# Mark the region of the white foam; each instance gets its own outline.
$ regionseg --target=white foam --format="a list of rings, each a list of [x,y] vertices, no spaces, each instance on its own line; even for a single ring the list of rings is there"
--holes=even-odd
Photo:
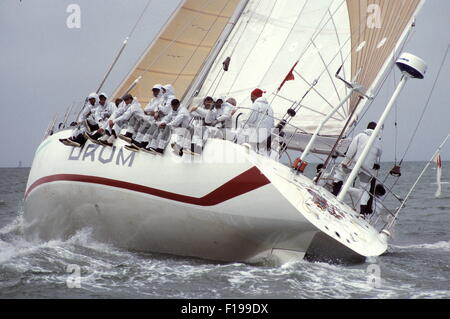
[[[5,235],[15,233],[22,233],[24,220],[23,217],[23,213],[19,211],[19,215],[10,223],[6,225],[0,229],[0,235]]]
[[[397,246],[393,245],[394,248],[405,249],[434,249],[446,251],[450,251],[450,242],[445,241],[441,241],[431,244],[426,244],[428,243],[423,244],[419,244],[403,246]]]

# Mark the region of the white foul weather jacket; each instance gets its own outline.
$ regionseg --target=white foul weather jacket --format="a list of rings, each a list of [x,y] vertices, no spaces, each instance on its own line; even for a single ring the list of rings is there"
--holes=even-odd
[[[247,121],[247,126],[255,128],[263,128],[270,129],[274,127],[273,111],[269,103],[265,97],[261,97],[255,100],[253,104],[251,113]]]
[[[126,110],[123,114],[119,116],[114,119],[114,123],[125,121],[127,121],[134,115],[139,114],[143,114],[143,111],[139,102],[135,99],[133,99],[132,103],[128,106],[127,104],[127,108]]]
[[[117,108],[115,104],[111,102],[106,102],[105,105],[101,105],[99,102],[99,104],[95,111],[94,117],[96,122],[100,124],[101,123],[106,120],[110,118],[110,117],[114,112]]]
[[[361,155],[370,137],[373,133],[373,130],[367,129],[356,136],[352,141],[347,151],[345,159],[342,163],[346,165],[349,169],[353,168],[356,163]],[[379,164],[381,158],[382,152],[380,144],[378,139],[377,139],[370,150],[362,166],[363,170],[367,171],[368,173],[373,174],[373,168],[374,164]]]
[[[234,107],[230,104],[226,102],[222,104],[220,108],[214,108],[208,111],[205,117],[205,123],[211,125],[212,125],[218,128],[231,128],[231,115],[233,108]]]
[[[172,85],[168,84],[169,85],[163,86],[166,91],[166,92],[163,96],[162,100],[157,109],[157,111],[165,115],[171,114],[172,110],[171,103],[173,99],[176,99],[175,93],[174,89]]]
[[[155,112],[163,101],[164,101],[164,96],[161,91],[156,98],[155,96],[145,107],[144,110],[146,113],[149,112]]]
[[[191,116],[189,112],[186,107],[184,107],[180,106],[177,111],[173,111],[168,115],[160,122],[165,123],[166,123],[167,126],[173,128],[182,127],[187,128],[191,119]]]

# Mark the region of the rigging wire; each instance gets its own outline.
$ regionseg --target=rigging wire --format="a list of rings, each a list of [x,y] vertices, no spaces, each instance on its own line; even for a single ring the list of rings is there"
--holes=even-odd
[[[410,25],[412,25],[411,26],[403,42],[403,44],[400,48],[396,50],[394,49],[393,55],[395,56],[395,52],[401,52],[405,46],[410,40],[415,32],[415,20],[413,20]],[[362,119],[369,109],[373,103],[375,99],[375,98],[381,90],[385,81],[390,75],[392,71],[392,69],[390,73],[389,71],[385,76],[383,81],[381,81],[381,85],[378,88],[378,92],[374,95],[374,99],[371,100],[369,105],[366,110],[360,118],[360,120]],[[320,79],[320,78],[326,70],[336,58],[339,53],[339,51],[333,58],[320,75],[318,79]],[[352,48],[349,53],[346,57],[344,61],[345,61],[349,58],[351,53],[358,43],[356,41],[355,43],[355,47]],[[353,134],[353,130],[357,127],[354,124],[353,128],[349,131],[347,135],[349,135]],[[344,44],[345,45],[353,36],[353,34],[351,34],[349,38]],[[359,35],[359,37],[362,33],[362,31],[360,30]],[[359,29],[364,30],[364,28],[359,28]],[[339,49],[342,50],[343,47]]]
[[[235,39],[236,35],[240,33],[238,40],[236,41],[230,54],[227,55],[231,58],[232,58],[235,51],[249,25],[250,21],[252,20],[257,8],[260,6],[262,0],[259,0],[258,4],[254,10],[248,9],[252,12],[251,13],[245,24],[243,23],[242,22],[227,42],[229,43],[233,43],[234,39]],[[220,68],[219,71],[214,79],[211,83],[210,87],[206,90],[206,95],[211,95],[208,93],[210,93],[220,74],[221,74],[221,76],[214,90],[212,95],[214,95],[218,88],[221,82],[225,72],[224,72],[223,68]],[[224,49],[221,55],[217,60],[222,61],[225,55],[226,51]],[[244,27],[241,33],[240,29],[243,25]],[[229,94],[229,90],[227,94]]]
[[[427,100],[426,105],[422,113],[418,123],[409,142],[408,146],[401,160],[400,164],[402,163],[408,152],[412,144],[412,142],[417,133],[425,114],[430,104],[431,99],[438,82],[445,63],[449,52],[450,50],[450,41],[445,52],[445,53],[442,61],[440,65],[438,73],[433,85],[432,89],[429,95]]]
[[[130,31],[127,36],[124,42],[122,47],[114,61],[106,75],[97,92],[99,92],[103,84],[106,80],[122,53],[125,48],[127,44],[129,39],[131,38],[135,31],[145,14],[148,8],[152,1],[153,0],[148,0],[146,4],[139,17]]]
[[[363,119],[373,104],[376,98],[379,94],[384,84],[394,70],[395,69],[391,67],[391,70],[384,75],[380,84],[373,97],[373,99],[369,100],[369,104],[365,111],[359,119],[356,118],[352,125],[353,126],[347,133],[347,137],[353,134],[357,126],[356,124]],[[396,52],[402,52],[404,48],[409,42],[411,40],[412,36],[415,32],[415,28],[416,24],[414,19],[404,39],[403,43],[398,49],[394,49],[392,53],[393,63],[395,62]],[[355,111],[358,106],[359,102],[361,102],[361,96],[359,101],[352,111],[352,114],[348,118],[347,122],[344,127],[334,146],[327,159],[325,163],[328,162],[330,158],[333,151],[337,145],[337,144],[344,135],[345,130],[347,130],[348,123],[350,125],[350,120],[354,115]],[[319,174],[317,179],[320,179],[321,174]],[[354,49],[352,48],[350,52]],[[349,57],[347,55],[346,59]],[[327,165],[325,164],[325,168]],[[388,175],[385,180],[387,179]]]
[[[330,61],[329,63],[324,65],[324,68],[316,79],[315,81],[319,81],[325,72],[328,72],[329,67],[335,60],[340,54],[342,59],[342,50],[353,37],[356,34],[361,35],[365,28],[355,28],[355,31],[349,35],[348,39],[342,44],[337,52]],[[328,14],[330,14],[330,18],[322,25],[322,22],[325,17],[325,15],[322,19],[312,37],[309,44],[304,50],[300,58],[304,55],[312,44],[311,42],[320,35],[324,28],[333,18],[336,13],[345,2],[342,2],[334,12],[335,13],[331,14],[330,13],[328,8]],[[351,54],[358,44],[356,41],[351,49],[348,53],[343,61],[343,65],[350,58]],[[303,78],[301,80],[305,81],[308,86],[312,86]],[[326,101],[332,109],[334,107],[327,101]],[[339,113],[344,120],[346,119]],[[316,89],[315,91],[320,95],[320,94]],[[334,81],[332,79],[333,83],[334,85]],[[359,33],[357,32],[359,29]]]
[[[385,74],[383,79],[380,83],[374,95],[372,100],[370,100],[365,110],[362,114],[356,121],[355,123],[358,123],[362,121],[365,117],[379,95],[387,80],[395,70],[392,65],[390,68],[390,71]],[[403,52],[403,51],[405,47],[410,41],[415,33],[414,26],[415,28],[415,23],[413,23],[408,35],[402,45],[398,50],[394,50],[393,55],[393,64],[395,63],[395,59],[397,55],[397,52]],[[348,135],[353,134],[357,126],[358,125],[353,125],[353,127],[349,130]]]
[[[322,32],[325,27],[332,19],[334,15],[341,7],[345,2],[345,0],[341,2],[341,3],[334,12],[332,15],[329,10],[334,3],[334,1],[331,2],[326,12],[322,17],[316,28],[313,33],[306,47],[305,47],[297,60],[297,64],[301,60],[315,40]],[[333,58],[328,65],[324,63],[324,70],[320,74],[312,83],[317,83],[321,77],[328,69],[328,68],[338,55],[341,53],[343,46],[341,46]],[[309,84],[309,82],[302,78],[306,83],[309,87],[307,90],[308,93],[315,85]],[[293,30],[299,21],[298,19],[294,25],[287,37],[285,43],[290,36]],[[280,97],[279,92],[277,92],[271,102],[271,104],[274,102],[275,98]],[[323,22],[328,14],[330,14],[330,18],[324,23]],[[325,100],[330,106],[333,110],[334,107],[325,99]],[[352,35],[349,37],[344,44],[344,45],[350,40]],[[266,71],[266,72],[263,78],[265,78],[270,69]],[[277,55],[277,58],[281,51],[281,49]],[[320,52],[317,49],[317,51],[320,56]],[[294,68],[293,71],[297,73]],[[316,93],[319,92],[315,89]]]
[[[442,61],[440,65],[438,73],[433,85],[432,89],[429,95],[425,106],[423,110],[420,118],[408,144],[407,148],[405,151],[399,164],[399,166],[401,166],[411,146],[415,136],[418,130],[426,112],[428,108],[435,89],[446,60],[450,49],[450,41],[449,44],[447,48]],[[397,176],[397,177],[391,188],[395,187],[398,182],[401,176]],[[390,174],[388,174],[385,179],[385,181],[386,181]]]
[[[338,31],[336,23],[332,13],[329,9],[328,12],[330,16],[331,21],[333,25],[334,30],[336,37],[337,42],[339,47],[341,47],[341,42]],[[340,55],[342,67],[342,70],[344,75],[346,74],[345,70],[346,70],[345,66],[344,59],[342,52],[342,50],[338,50],[340,51]],[[346,96],[348,93],[348,89],[349,89],[346,85],[345,88],[345,92]]]
[[[191,19],[184,24],[181,28],[177,29],[178,34],[169,42],[165,48],[163,48],[159,55],[152,60],[148,67],[143,70],[139,70],[141,71],[137,75],[141,76],[145,73],[150,71],[150,69],[167,51],[183,34],[187,29],[195,20],[199,18],[200,14],[196,15],[193,15],[192,19]],[[211,1],[212,0],[205,0],[202,5],[204,7],[208,5]],[[126,79],[131,75],[127,74],[120,83],[124,83]],[[140,56],[135,64],[137,66],[142,57],[143,56]]]
[[[222,8],[220,12],[215,18],[213,22],[211,23],[210,27],[204,35],[199,44],[186,62],[183,66],[182,70],[179,72],[175,80],[174,79],[174,84],[177,82],[183,72],[191,61],[206,38],[210,33],[213,29],[214,26],[223,12],[227,8],[228,2],[225,2],[225,4]]]
[[[129,39],[131,38],[135,31],[138,25],[142,19],[149,6],[152,1],[153,0],[148,0],[146,5],[140,15],[138,19],[129,33],[122,45],[122,46],[119,51],[115,57],[113,62],[110,66],[107,72],[103,78],[96,92],[99,93],[110,74],[126,47]],[[83,104],[78,113],[75,119],[76,120],[77,120],[84,108],[85,104]]]
[[[149,6],[152,1],[153,0],[148,0],[148,1],[141,14],[133,27],[128,36],[129,39],[135,31],[138,25],[142,19]]]
[[[399,166],[401,166],[411,146],[415,136],[418,130],[426,112],[430,104],[431,99],[440,77],[443,68],[450,50],[450,41],[449,43],[445,53],[442,61],[440,65],[438,73],[434,82],[433,85],[432,89],[427,99],[427,101],[423,111],[411,138],[399,164]],[[397,176],[396,180],[395,181],[391,187],[391,189],[395,187],[399,181],[401,176]],[[384,182],[386,181],[390,174],[388,172],[388,174],[385,179]]]
[[[247,62],[256,45],[264,32],[269,21],[272,15],[274,9],[278,1],[279,0],[275,0],[273,5],[271,9],[257,38],[255,42],[255,45],[252,46],[252,48],[247,55],[243,62],[241,66],[241,72],[243,68],[243,67]],[[235,84],[240,74],[239,72],[238,74],[236,74],[227,94],[229,95]]]

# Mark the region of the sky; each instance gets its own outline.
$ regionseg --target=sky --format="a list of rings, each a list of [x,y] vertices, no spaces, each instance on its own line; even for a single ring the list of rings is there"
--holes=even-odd
[[[78,112],[82,100],[89,93],[96,90],[126,37],[130,32],[147,4],[146,0],[0,0],[0,91],[1,101],[0,134],[0,167],[17,167],[20,160],[23,166],[31,166],[35,150],[41,142],[46,128],[56,113],[60,119],[70,105],[75,104]],[[396,158],[401,159],[425,106],[450,39],[450,0],[428,0],[418,16],[416,30],[404,50],[423,58],[429,67],[425,80],[410,80],[397,102],[397,109],[392,111],[383,131],[383,161],[392,161]],[[430,103],[405,161],[429,160],[441,142],[450,132],[450,57],[445,63]],[[111,94],[131,68],[178,4],[180,0],[153,0],[133,34],[128,45],[102,90]],[[366,115],[361,121],[356,131],[363,130],[369,121],[377,121],[395,88],[400,76],[397,71],[395,78],[391,76]],[[67,11],[70,4],[76,4],[80,9],[80,27],[69,28],[67,22],[73,11]],[[441,153],[444,160],[450,160],[450,141]],[[398,129],[394,130],[395,114],[397,114]]]

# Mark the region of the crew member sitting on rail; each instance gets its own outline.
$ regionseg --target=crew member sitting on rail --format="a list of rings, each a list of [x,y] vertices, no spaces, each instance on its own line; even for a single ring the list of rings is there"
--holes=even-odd
[[[153,134],[148,147],[142,150],[150,153],[162,155],[168,143],[172,132],[177,135],[177,139],[176,144],[183,146],[183,142],[184,132],[188,126],[191,118],[189,111],[185,107],[181,107],[179,99],[173,99],[171,102],[172,111],[159,122],[157,122],[157,128]]]
[[[94,143],[98,143],[97,139],[101,137],[104,133],[104,130],[107,125],[107,121],[111,116],[117,108],[118,104],[116,99],[116,103],[111,102],[107,102],[108,97],[106,93],[101,93],[99,96],[99,104],[96,110],[94,117],[99,128],[93,133],[85,132],[85,137],[89,139]],[[123,100],[117,99],[121,102]]]
[[[146,134],[149,130],[154,131],[154,128],[152,128],[159,116],[157,111],[166,104],[169,95],[164,87],[158,84],[153,87],[152,92],[154,97],[147,105],[144,109],[144,114],[135,115],[140,117],[138,122],[134,126],[132,130],[135,134],[130,131],[126,132],[128,133],[119,137],[131,143],[124,147],[128,149],[128,150],[136,152],[140,150],[139,149],[147,147],[148,143],[148,140],[144,140]],[[172,90],[174,89],[169,85]]]
[[[88,135],[91,141],[98,144],[103,145],[103,142],[107,142],[107,141],[110,137],[112,134],[112,127],[110,127],[109,123],[110,119],[112,121],[116,118],[120,116],[127,110],[130,105],[128,105],[121,99],[123,98],[117,98],[115,101],[115,105],[116,107],[114,111],[107,121],[105,121],[102,127],[97,132],[101,134],[100,138],[95,139],[93,138],[97,133],[93,135],[89,134]]]
[[[171,101],[174,99],[176,99],[175,93],[175,89],[174,88],[171,84],[168,84],[162,87],[164,93],[163,100],[163,101],[160,105],[160,109],[162,109],[164,113],[169,113],[171,109]]]
[[[159,122],[169,115],[171,109],[166,113],[162,112],[164,108],[159,107],[149,115],[148,122],[150,123],[150,127],[146,126],[138,132],[139,136],[136,142],[142,142],[139,144],[137,143],[130,145],[125,146],[128,150],[136,152],[140,150],[154,154],[153,150],[152,152],[148,151],[149,144],[152,138],[154,133],[158,130],[159,126]],[[140,140],[142,137],[142,141]]]
[[[157,121],[161,120],[172,111],[171,103],[175,98],[176,100],[174,88],[170,83],[161,88],[163,93],[163,98],[159,104],[155,103],[146,107],[145,111],[145,115],[143,115],[143,122],[139,127],[137,131],[136,138],[132,140],[131,145],[124,146],[127,149],[136,152],[140,150],[144,150],[147,148],[151,138],[153,134],[158,128]]]
[[[153,97],[144,109],[143,112],[135,112],[128,121],[127,130],[125,135],[120,134],[119,137],[127,142],[132,143],[132,139],[135,138],[138,131],[140,127],[148,118],[145,117],[145,115],[149,115],[151,112],[155,112],[157,108],[163,101],[164,97],[162,88],[162,84],[155,84],[152,89],[152,93]]]
[[[76,128],[72,132],[71,137],[64,139],[60,139],[60,142],[68,146],[72,146],[81,147],[85,144],[86,140],[84,133],[89,128],[86,126],[90,125],[93,129],[97,125],[94,117],[96,110],[98,106],[97,102],[98,100],[98,95],[95,93],[90,93],[80,115],[79,116],[76,123],[75,122]]]
[[[225,133],[224,130],[231,128],[231,120],[232,112],[236,104],[236,100],[233,98],[226,99],[224,96],[216,100],[213,108],[209,108],[205,113],[204,118],[204,126],[196,128],[192,140],[190,153],[196,155],[200,155],[208,138],[224,138]]]
[[[203,146],[203,136],[205,129],[205,119],[208,113],[214,106],[214,99],[208,95],[203,101],[203,106],[195,106],[191,107],[189,111],[193,117],[193,121],[191,125],[192,131],[193,131],[192,136],[191,147],[190,152],[187,150],[183,150],[188,152],[193,154],[200,153],[197,149],[201,149]],[[181,149],[177,148],[175,144],[173,147],[176,154],[182,155]]]
[[[231,128],[231,120],[232,112],[236,104],[236,100],[233,98],[226,99],[225,97],[221,97],[216,100],[214,107],[209,114],[208,122],[210,122],[210,126],[214,127],[218,129],[227,128]]]
[[[154,97],[150,103],[145,107],[143,116],[141,114],[141,120],[135,128],[136,135],[131,139],[131,145],[125,146],[128,150],[136,152],[147,147],[149,142],[150,137],[156,129],[154,126],[157,120],[171,112],[171,101],[176,98],[174,89],[172,85],[168,84],[164,86],[157,84],[152,89]],[[130,140],[128,137],[121,136],[124,140]],[[160,88],[160,92],[158,93],[158,88]]]
[[[98,139],[102,144],[108,146],[112,146],[114,142],[121,130],[128,122],[130,118],[136,114],[143,113],[140,103],[130,94],[127,94],[122,98],[125,105],[125,111],[121,115],[108,120],[108,124],[111,130],[111,134],[105,142],[104,139]]]
[[[212,97],[208,96],[207,97],[203,99],[203,105],[201,106],[194,106],[189,109],[190,112],[194,119],[193,124],[195,126],[201,126],[205,125],[204,120],[208,111],[208,110],[213,109],[212,108],[214,104],[214,100]]]

